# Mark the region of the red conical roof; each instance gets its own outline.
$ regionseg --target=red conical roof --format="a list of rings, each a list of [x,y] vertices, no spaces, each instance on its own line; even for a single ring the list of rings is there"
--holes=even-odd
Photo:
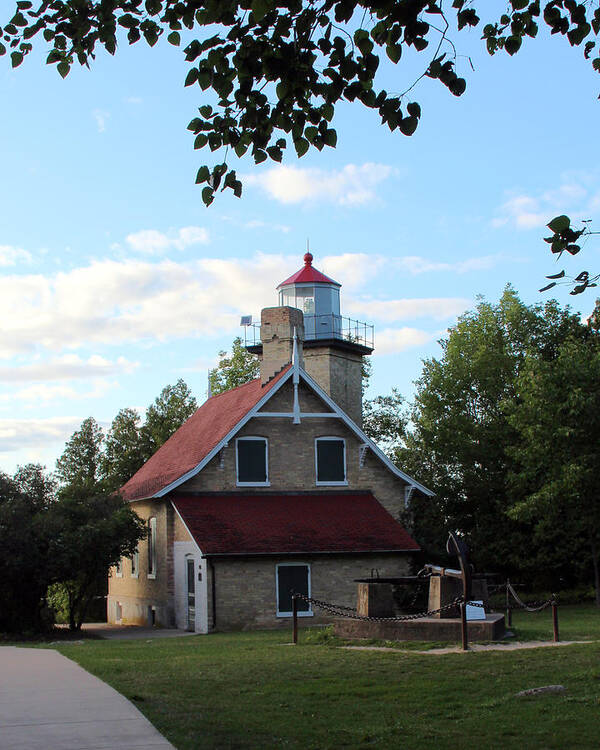
[[[308,251],[304,256],[305,266],[276,287],[279,289],[284,286],[296,283],[326,283],[341,287],[341,284],[328,277],[319,271],[312,267],[313,255]]]

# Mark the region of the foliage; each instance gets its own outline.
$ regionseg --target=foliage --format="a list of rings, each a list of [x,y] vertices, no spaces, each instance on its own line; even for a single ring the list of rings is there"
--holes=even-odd
[[[141,436],[144,454],[147,460],[198,408],[197,402],[190,389],[181,377],[174,385],[167,385],[153,403],[147,408],[145,422],[141,430]]]
[[[574,255],[578,254],[581,249],[581,244],[590,236],[599,232],[592,232],[589,227],[590,220],[582,221],[583,226],[579,228],[571,227],[571,219],[565,215],[561,215],[552,219],[547,225],[554,234],[544,239],[550,245],[551,252],[560,258],[564,252]],[[571,295],[577,295],[589,288],[596,287],[600,274],[592,275],[587,271],[583,271],[573,278],[567,277],[565,271],[561,270],[560,272],[547,276],[551,282],[538,291],[544,292],[554,287],[558,284],[565,284],[572,285]]]
[[[108,489],[116,491],[130,479],[149,457],[144,449],[140,426],[141,419],[137,411],[130,408],[122,408],[114,419],[104,441],[104,450],[101,460],[101,471]]]
[[[57,604],[61,591],[67,595],[70,629],[79,629],[93,598],[105,583],[109,568],[123,556],[132,554],[145,534],[145,527],[137,515],[117,496],[90,490],[81,484],[63,485],[57,493],[55,478],[46,474],[41,466],[31,464],[17,469],[13,477],[0,473],[0,567],[2,573],[0,580],[0,630],[9,632],[42,631],[52,624],[51,612],[47,605],[47,594],[50,586],[53,603]]]
[[[363,431],[385,452],[391,456],[403,445],[405,440],[408,415],[404,399],[396,388],[393,388],[390,396],[379,396],[373,399],[365,401],[363,407]]]
[[[598,745],[597,710],[600,643],[516,651],[440,655],[339,649],[316,645],[304,646],[305,630],[300,630],[299,646],[290,647],[291,626],[284,631],[254,632],[137,641],[89,641],[79,645],[59,645],[59,650],[127,696],[179,750],[203,748],[318,748],[325,750],[368,748],[413,750],[429,747],[450,750],[470,744],[482,748],[505,748],[511,750],[571,747],[594,748]],[[599,619],[592,607],[578,608],[575,616],[561,606],[559,616],[565,639],[582,636],[599,638]],[[527,688],[559,683],[568,687],[565,694],[526,699],[516,697],[516,693]],[[525,616],[545,640],[551,640],[551,619],[548,612]],[[520,635],[523,617],[515,621]],[[590,630],[579,627],[584,617]]]
[[[258,377],[260,373],[260,363],[256,356],[246,350],[240,337],[233,339],[231,355],[224,351],[219,351],[219,364],[209,372],[209,378],[210,392],[215,395],[244,384]]]
[[[290,143],[300,157],[310,149],[336,146],[337,134],[331,124],[339,101],[359,102],[378,113],[383,124],[408,136],[414,134],[421,116],[420,104],[407,98],[417,81],[427,78],[439,82],[457,97],[466,90],[466,80],[456,75],[456,48],[448,33],[451,23],[459,31],[480,26],[487,51],[492,54],[501,49],[514,56],[526,38],[536,38],[540,19],[555,34],[564,36],[573,47],[583,45],[584,56],[600,71],[600,57],[592,55],[600,28],[600,10],[595,2],[580,3],[575,0],[548,0],[542,9],[539,0],[510,0],[499,19],[495,13],[482,21],[480,15],[491,13],[487,3],[457,0],[446,10],[441,0],[323,0],[305,3],[300,0],[222,0],[218,2],[193,0],[44,0],[36,10],[29,0],[17,0],[15,13],[1,30],[0,55],[9,50],[12,66],[17,67],[31,50],[36,37],[42,33],[50,51],[46,59],[64,78],[75,61],[87,66],[94,59],[98,45],[114,55],[121,33],[131,45],[143,38],[152,47],[164,33],[171,45],[185,44],[184,55],[190,67],[184,83],[210,93],[210,103],[203,103],[188,128],[195,136],[194,148],[232,151],[240,158],[248,151],[257,164],[269,159],[279,162]],[[423,72],[417,80],[394,86],[394,93],[379,87],[377,72],[383,58],[396,65],[411,52],[424,54]],[[238,197],[243,187],[225,160],[211,169],[202,165],[195,181],[203,186],[203,202],[210,204],[218,187],[231,189]]]
[[[89,496],[96,493],[101,483],[101,450],[104,437],[103,431],[94,418],[88,417],[82,423],[79,430],[74,432],[66,444],[65,449],[56,464],[56,474],[62,486],[68,487],[70,493],[77,493],[81,496]]]
[[[552,548],[551,540],[539,539],[537,547],[531,540],[531,522],[510,518],[506,513],[518,498],[508,480],[515,469],[515,458],[507,453],[507,447],[519,451],[519,433],[508,418],[517,397],[517,378],[528,356],[553,362],[567,337],[581,328],[578,317],[550,302],[545,307],[524,305],[509,287],[496,306],[482,300],[475,310],[464,314],[442,342],[442,357],[425,361],[411,416],[412,426],[404,447],[396,451],[397,462],[407,471],[437,493],[435,498],[412,498],[416,536],[429,555],[441,559],[448,529],[458,530],[466,536],[477,569],[544,581],[544,564]],[[570,555],[562,554],[562,572],[570,566]],[[553,568],[546,572],[551,576],[557,571]]]
[[[13,478],[0,472],[0,571],[0,632],[42,631],[50,625],[49,613],[45,607],[45,593],[51,578],[48,568],[49,530],[46,521],[52,510],[52,499],[54,492],[54,481],[45,476],[41,467],[36,464],[18,468]]]
[[[520,439],[512,451],[515,464],[513,483],[521,499],[514,504],[510,512],[512,517],[532,522],[535,537],[550,545],[555,554],[546,556],[555,568],[560,568],[561,556],[568,556],[573,567],[585,570],[591,557],[596,591],[596,602],[600,607],[600,503],[598,499],[598,467],[600,460],[600,333],[595,326],[600,309],[597,305],[595,316],[587,327],[583,326],[563,343],[557,356],[551,362],[528,354],[517,380],[517,398],[509,415],[510,424],[517,430]]]
[[[53,579],[61,584],[66,595],[70,630],[79,630],[94,597],[104,590],[109,568],[119,562],[122,556],[132,556],[137,548],[139,541],[145,537],[146,531],[145,524],[129,506],[117,495],[101,494],[85,497],[75,495],[71,496],[64,494],[56,505],[50,521],[54,531],[49,542],[49,564]]]

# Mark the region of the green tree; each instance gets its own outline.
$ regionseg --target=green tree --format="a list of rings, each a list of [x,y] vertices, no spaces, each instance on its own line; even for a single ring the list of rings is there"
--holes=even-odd
[[[197,402],[190,389],[184,380],[180,378],[175,385],[167,385],[153,403],[147,409],[145,422],[141,430],[142,442],[145,460],[151,456],[198,408]]]
[[[140,541],[146,534],[145,524],[133,510],[117,495],[106,493],[83,497],[64,493],[48,520],[48,526],[52,531],[48,547],[48,563],[52,580],[57,583],[66,596],[68,607],[69,626],[71,630],[79,630],[94,599],[105,591],[109,568],[119,562],[122,557],[133,555]]]
[[[598,495],[598,468],[600,461],[600,332],[596,326],[599,309],[597,305],[595,318],[589,326],[583,326],[563,343],[556,357],[550,360],[528,355],[517,380],[517,396],[509,417],[510,424],[518,432],[519,440],[512,450],[515,463],[513,485],[521,499],[512,505],[510,516],[531,524],[539,547],[544,549],[543,563],[556,580],[564,574],[564,559],[569,560],[571,580],[584,578],[592,568],[597,602],[600,607],[600,501]]]
[[[244,384],[258,377],[260,373],[260,363],[257,357],[246,350],[240,337],[233,339],[231,355],[224,351],[219,351],[219,364],[209,372],[209,386],[213,396]]]
[[[405,443],[408,414],[405,400],[397,389],[393,388],[391,395],[378,397],[364,402],[363,411],[363,430],[382,450],[392,457]]]
[[[53,479],[46,476],[38,465],[19,467],[13,478],[0,472],[0,571],[0,632],[43,631],[52,624],[46,606],[46,592],[51,579],[48,563],[48,554],[50,535],[46,520],[52,511],[55,485]]]
[[[101,460],[101,471],[106,487],[110,490],[116,491],[128,481],[149,457],[144,449],[144,443],[141,428],[141,420],[137,411],[130,408],[125,408],[120,410],[114,419],[104,441],[104,450]]]
[[[359,103],[378,112],[383,124],[408,136],[415,132],[422,114],[419,104],[407,97],[419,80],[436,80],[457,97],[466,90],[466,80],[456,75],[457,48],[451,37],[464,29],[479,27],[489,54],[502,50],[513,56],[526,39],[536,37],[540,20],[554,34],[583,49],[595,70],[600,70],[600,57],[596,56],[594,36],[600,34],[600,10],[596,1],[550,0],[542,6],[539,0],[511,0],[501,7],[479,0],[454,0],[450,9],[440,0],[327,0],[307,3],[300,0],[257,0],[208,2],[198,0],[43,0],[35,10],[29,0],[17,0],[14,14],[3,27],[0,55],[9,51],[13,67],[20,65],[40,34],[48,45],[47,63],[54,64],[64,78],[75,61],[88,66],[101,46],[113,55],[122,36],[132,45],[142,38],[152,47],[163,33],[174,47],[185,41],[184,56],[190,67],[184,83],[210,92],[187,128],[195,135],[194,148],[229,149],[241,157],[248,151],[257,164],[268,159],[282,161],[284,148],[292,144],[299,157],[310,149],[336,146],[337,134],[331,123],[340,100]],[[415,52],[423,54],[422,74],[395,86],[393,94],[380,87],[377,73],[383,58],[397,64]],[[202,198],[209,205],[219,187],[241,195],[241,183],[225,161],[211,168],[201,166],[195,182],[204,185]]]
[[[415,533],[426,549],[434,555],[443,556],[442,548],[448,527],[464,533],[471,548],[478,569],[533,576],[537,569],[530,539],[531,527],[528,523],[508,516],[507,511],[517,500],[508,480],[516,465],[506,449],[519,443],[519,435],[508,417],[517,396],[516,380],[528,356],[553,361],[566,338],[580,327],[578,316],[550,301],[545,307],[524,305],[509,287],[496,306],[482,300],[475,310],[464,314],[442,342],[442,357],[425,361],[423,373],[418,381],[414,407],[411,414],[412,426],[404,447],[395,452],[399,465],[436,492],[436,498],[414,499]]]
[[[99,490],[102,478],[101,471],[102,447],[104,436],[102,429],[92,417],[88,417],[82,423],[79,430],[75,432],[67,442],[63,453],[56,463],[56,474],[63,488],[68,488],[69,493],[84,496],[96,494]]]

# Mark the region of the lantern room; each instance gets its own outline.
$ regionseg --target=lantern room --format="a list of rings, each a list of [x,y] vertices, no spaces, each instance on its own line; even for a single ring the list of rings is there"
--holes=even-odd
[[[312,266],[313,255],[308,252],[304,255],[304,267],[276,287],[279,294],[279,305],[297,308],[303,312],[304,316],[305,340],[329,338],[340,336],[341,330],[340,299],[340,284],[323,274]]]

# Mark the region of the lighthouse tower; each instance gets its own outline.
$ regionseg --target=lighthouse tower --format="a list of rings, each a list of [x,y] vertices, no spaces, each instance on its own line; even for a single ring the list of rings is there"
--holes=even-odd
[[[340,291],[341,285],[312,266],[313,256],[307,252],[304,257],[304,267],[278,285],[279,307],[263,309],[261,314],[260,343],[246,347],[261,358],[261,377],[264,383],[290,361],[293,346],[294,330],[301,344],[301,366],[358,425],[362,425],[362,371],[363,357],[373,352],[373,326],[342,316],[340,310]]]

